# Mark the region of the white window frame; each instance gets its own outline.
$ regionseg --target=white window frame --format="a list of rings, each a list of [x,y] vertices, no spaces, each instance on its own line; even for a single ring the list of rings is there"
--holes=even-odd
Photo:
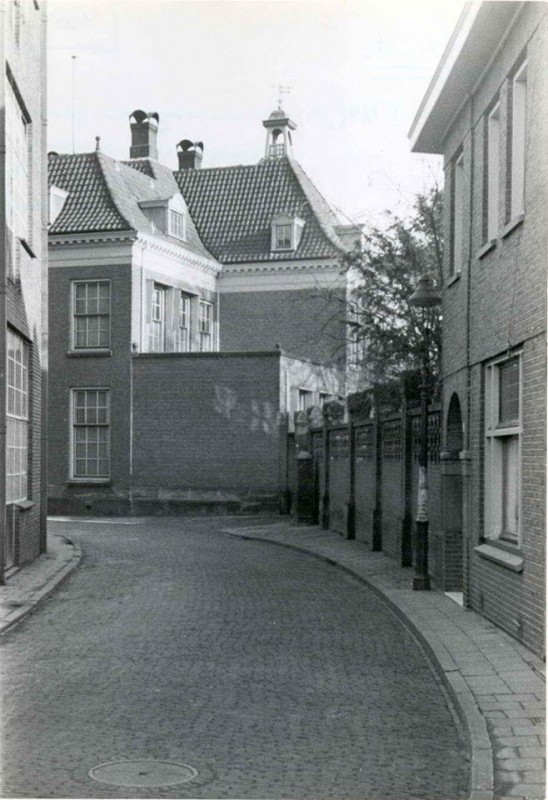
[[[13,278],[17,278],[19,273],[18,258],[20,253],[18,239],[29,240],[29,215],[30,157],[30,119],[11,81],[7,75],[4,80],[6,97],[5,108],[5,140],[6,147],[5,164],[6,222],[8,238],[8,275]]]
[[[486,132],[487,138],[487,176],[486,218],[487,224],[487,240],[491,241],[497,238],[499,231],[500,170],[500,103],[497,102],[489,114],[487,120]]]
[[[111,406],[110,389],[105,387],[73,387],[70,393],[70,479],[76,481],[101,483],[109,480],[111,472],[110,437],[111,429]],[[103,392],[106,400],[104,406],[97,403],[95,407],[97,420],[78,420],[76,402],[79,391],[87,394]],[[95,459],[99,468],[99,461],[106,461],[108,468],[101,473],[93,474],[87,473],[88,463],[91,459],[88,455],[88,448],[103,443],[106,447],[106,456],[100,459],[98,454]],[[97,441],[89,440],[82,442],[77,442],[77,431],[85,430],[90,432],[97,429],[97,435],[100,429],[106,431],[104,441],[102,442]],[[78,457],[78,444],[84,444],[86,453],[84,459]],[[77,467],[77,462],[82,460],[86,462],[86,469],[82,473]],[[88,408],[92,411],[93,405],[88,406],[86,398],[85,405],[77,408],[85,408],[85,417]],[[99,420],[99,409],[105,409],[104,419]]]
[[[298,411],[306,411],[314,405],[314,392],[311,390],[303,387],[299,387],[297,394],[297,401]]]
[[[292,227],[291,223],[278,223],[274,225],[275,231],[275,250],[293,250],[293,244]]]
[[[522,405],[523,383],[522,352],[495,360],[486,366],[485,387],[485,522],[484,538],[491,540],[501,540],[510,544],[519,545],[521,541],[521,523],[522,513],[521,502],[522,418]],[[513,423],[499,424],[500,381],[501,367],[518,358],[519,402],[518,419]],[[517,439],[516,502],[517,523],[515,533],[504,529],[504,502],[505,460],[509,451],[509,442]]]
[[[13,331],[8,328],[7,335],[6,416],[7,429],[6,446],[6,505],[26,500],[28,495],[28,455],[29,433],[29,344]]]
[[[510,221],[524,213],[525,178],[527,111],[527,62],[525,61],[518,69],[512,80],[511,134],[511,178]]]
[[[199,303],[199,314],[198,323],[200,352],[208,352],[213,350],[213,304],[209,302],[200,300]]]
[[[464,261],[464,155],[461,151],[453,163],[452,220],[451,265],[451,275],[457,275],[461,273]]]
[[[72,316],[71,339],[71,349],[74,351],[91,350],[99,350],[97,351],[109,350],[111,345],[111,283],[109,279],[99,279],[95,280],[82,280],[72,281],[71,294],[71,312]],[[77,287],[84,286],[89,287],[94,285],[98,287],[106,284],[108,292],[108,311],[99,311],[99,304],[95,311],[86,308],[86,312],[79,312],[77,308]],[[77,319],[85,319],[89,320],[98,318],[100,326],[102,320],[106,320],[106,343],[102,344],[90,344],[88,337],[90,333],[88,330],[86,336],[87,341],[86,344],[78,344]]]
[[[186,215],[183,211],[170,208],[168,209],[169,216],[169,234],[181,240],[186,240]]]
[[[190,325],[191,327],[191,296],[184,292],[180,292],[177,311],[178,315],[178,323],[175,334],[175,346],[176,352],[189,352],[191,348]]]
[[[151,302],[151,307],[148,340],[148,352],[165,352],[166,344],[166,306],[167,292],[166,287],[155,283],[152,291]]]

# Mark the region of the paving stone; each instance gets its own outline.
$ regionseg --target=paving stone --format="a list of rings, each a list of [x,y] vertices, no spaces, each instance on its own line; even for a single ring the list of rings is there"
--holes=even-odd
[[[298,552],[220,534],[221,519],[159,519],[127,528],[82,521],[70,528],[70,537],[83,545],[86,555],[78,572],[43,606],[1,641],[0,677],[6,698],[3,709],[2,795],[12,797],[150,797],[150,793],[95,783],[88,775],[89,768],[118,759],[168,759],[196,767],[199,778],[187,785],[159,788],[154,798],[325,798],[360,797],[435,800],[465,796],[469,778],[467,754],[443,692],[416,641],[382,600],[342,571]]]
[[[509,759],[505,761],[504,767],[509,770],[515,770],[519,771],[530,770],[539,770],[543,769],[543,759],[525,758],[516,758],[514,759]]]
[[[535,747],[540,746],[540,741],[539,737],[527,735],[521,736],[508,736],[504,735],[498,739],[500,744],[511,747]]]
[[[498,759],[519,758],[519,755],[515,748],[505,747],[495,752],[495,757]]]
[[[536,784],[528,784],[522,783],[516,785],[510,789],[509,788],[508,794],[513,798],[519,797],[524,798],[527,800],[545,800],[545,795],[544,788],[535,783]]]

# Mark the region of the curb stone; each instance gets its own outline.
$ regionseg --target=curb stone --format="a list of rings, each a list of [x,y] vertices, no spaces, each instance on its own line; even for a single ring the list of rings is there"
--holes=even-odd
[[[52,571],[45,581],[37,581],[26,590],[21,591],[22,600],[13,611],[3,615],[0,619],[0,636],[3,635],[31,614],[61,586],[79,565],[83,555],[82,549],[68,538],[59,534],[48,534],[48,540],[54,537],[63,543],[67,548],[71,548],[70,556],[60,559],[62,566]],[[45,553],[40,558],[44,560],[52,557]],[[39,565],[39,560],[33,564]]]

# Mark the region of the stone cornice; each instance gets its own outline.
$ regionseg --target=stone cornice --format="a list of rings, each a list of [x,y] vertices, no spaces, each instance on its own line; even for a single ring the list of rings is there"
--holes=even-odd
[[[135,233],[131,231],[124,231],[122,232],[104,233],[76,234],[48,234],[48,244],[51,246],[64,246],[98,244],[129,243],[133,243],[136,239]]]
[[[179,247],[166,242],[142,235],[138,235],[135,241],[136,245],[153,252],[168,256],[179,261],[182,259],[187,263],[196,266],[204,271],[217,275],[222,272],[223,266],[218,262],[199,255],[187,249],[183,246]]]
[[[268,262],[259,262],[234,265],[230,264],[223,266],[223,272],[226,276],[238,274],[285,272],[302,272],[307,271],[311,272],[332,270],[337,269],[342,271],[343,268],[337,259],[322,259],[322,263],[315,263],[310,261],[294,262],[282,262],[278,261]]]

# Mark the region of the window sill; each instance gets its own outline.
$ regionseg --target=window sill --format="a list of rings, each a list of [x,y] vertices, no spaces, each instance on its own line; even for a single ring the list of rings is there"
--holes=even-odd
[[[476,254],[476,260],[480,260],[492,250],[496,247],[497,239],[491,239],[484,244]]]
[[[85,479],[70,479],[64,484],[68,487],[89,488],[102,487],[110,487],[111,483],[110,479],[99,479],[95,480]]]
[[[108,349],[84,349],[80,350],[71,350],[66,353],[67,358],[92,357],[110,357],[113,355],[112,350]]]
[[[26,511],[31,509],[35,506],[35,502],[28,499],[18,501],[13,504],[16,507],[21,511]]]
[[[523,570],[523,557],[508,551],[497,545],[484,543],[474,548],[474,551],[482,558],[497,564],[516,573],[521,573]]]
[[[445,284],[447,288],[451,286],[460,280],[461,274],[460,270],[454,274],[447,280]]]
[[[521,213],[510,221],[503,229],[501,233],[501,239],[506,238],[513,231],[524,222],[524,213]]]

